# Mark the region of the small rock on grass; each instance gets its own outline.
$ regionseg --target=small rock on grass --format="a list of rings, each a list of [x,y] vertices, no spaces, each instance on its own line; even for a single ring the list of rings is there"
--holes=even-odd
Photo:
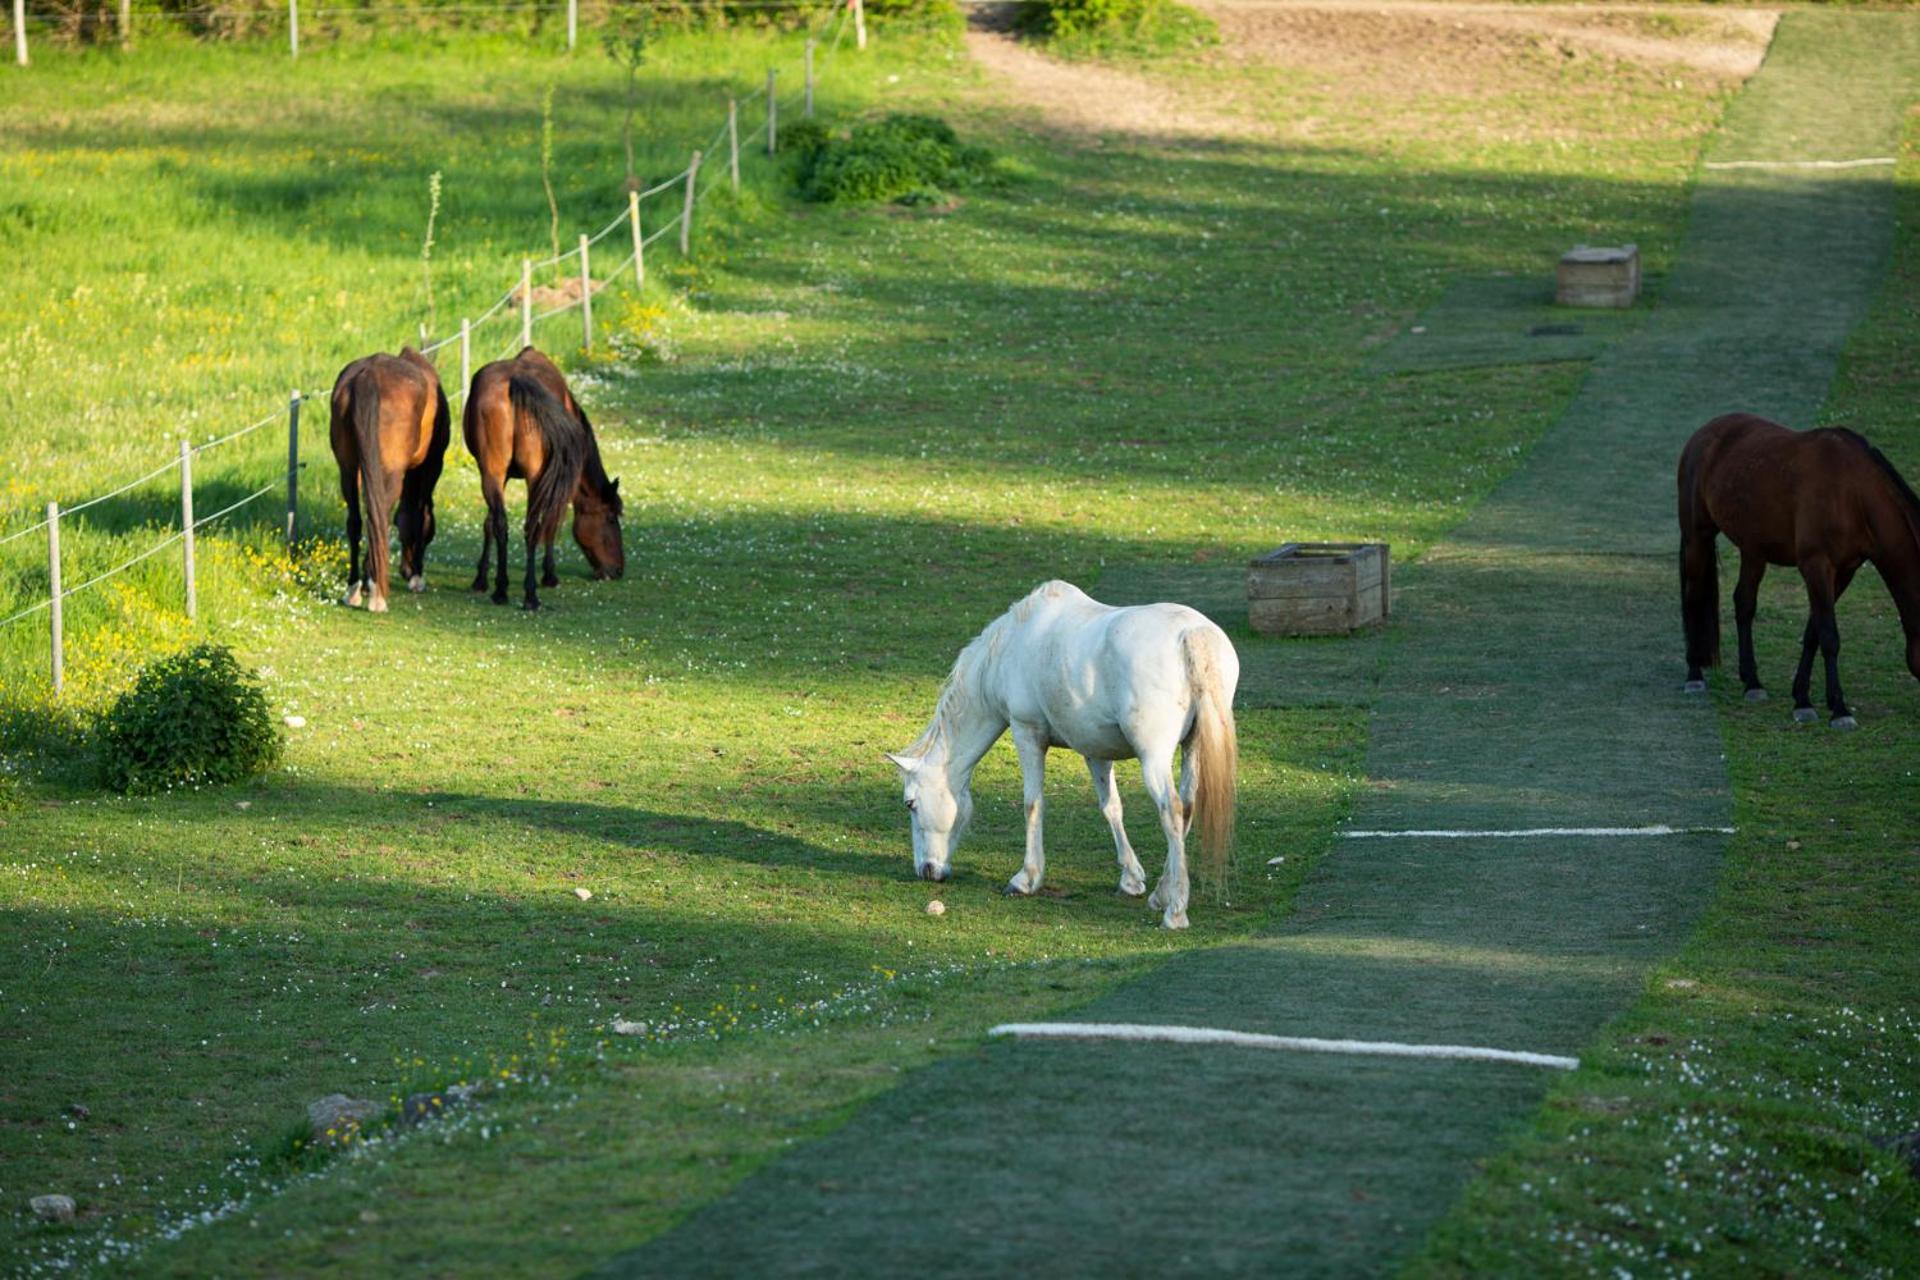
[[[71,1197],[55,1194],[35,1196],[30,1201],[31,1210],[41,1221],[54,1222],[71,1222],[75,1215],[75,1203]]]
[[[631,1021],[620,1019],[614,1019],[610,1025],[610,1030],[619,1035],[637,1036],[646,1034],[649,1028],[647,1022]]]
[[[316,1146],[333,1146],[348,1140],[367,1122],[379,1116],[383,1109],[379,1103],[370,1100],[356,1099],[343,1094],[332,1094],[310,1102],[307,1107],[311,1139]]]
[[[306,727],[307,721],[304,716],[290,714],[283,717],[283,721],[287,728],[297,730]]]
[[[573,891],[575,897],[584,902],[591,900],[594,895],[590,889],[583,887],[576,887]]]
[[[931,916],[939,916],[944,915],[946,909],[943,902],[937,899],[928,902],[925,909],[926,913]]]

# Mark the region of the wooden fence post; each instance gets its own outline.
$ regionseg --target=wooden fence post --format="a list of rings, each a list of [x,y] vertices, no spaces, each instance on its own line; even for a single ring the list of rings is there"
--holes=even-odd
[[[470,385],[471,371],[470,319],[462,318],[460,334],[460,356],[461,378],[459,386],[463,391]]]
[[[180,445],[181,516],[183,539],[183,555],[185,586],[185,612],[190,622],[196,620],[197,616],[194,516],[192,489],[192,448],[187,440],[181,439]]]
[[[803,115],[810,120],[814,115],[815,55],[816,41],[809,39],[804,46],[804,82]]]
[[[297,58],[299,51],[299,28],[297,0],[288,0],[290,28],[289,27],[291,57]]]
[[[296,389],[290,394],[289,411],[286,525],[286,544],[290,554],[296,544],[298,507],[299,419],[302,398],[300,390]]]
[[[521,333],[523,348],[532,344],[531,259],[523,258],[520,295],[521,309]]]
[[[697,148],[692,153],[687,175],[682,217],[680,228],[680,251],[684,259],[690,252],[690,232],[696,197],[696,183],[701,161],[701,152]]]
[[[854,15],[856,35],[856,47],[862,51],[867,47],[867,39],[863,0],[851,0]]]
[[[575,50],[577,39],[578,0],[568,0],[567,7],[567,47],[570,52]]]
[[[51,672],[53,688],[56,696],[63,690],[64,678],[63,593],[61,555],[59,536],[59,506],[57,502],[48,502],[50,601]]]
[[[130,43],[131,31],[131,0],[120,0],[118,28],[119,41],[123,47]]]
[[[592,281],[589,269],[589,239],[583,232],[579,239],[579,252],[581,268],[581,297],[584,349],[590,353],[592,348],[592,313],[591,309]]]
[[[14,0],[12,10],[16,49],[16,60],[18,65],[24,67],[29,65],[29,58],[25,19],[25,0]],[[58,661],[56,657],[56,671]]]
[[[737,99],[730,96],[728,107],[728,130],[731,184],[733,190],[737,192],[740,184],[739,167],[739,145]]]
[[[770,157],[776,153],[777,145],[776,138],[777,122],[776,78],[777,72],[773,69],[769,69],[767,76],[766,94],[767,104],[767,136],[766,145],[767,153]]]
[[[644,288],[645,279],[644,258],[644,240],[641,227],[639,193],[635,191],[629,191],[629,218],[632,240],[636,287]]]

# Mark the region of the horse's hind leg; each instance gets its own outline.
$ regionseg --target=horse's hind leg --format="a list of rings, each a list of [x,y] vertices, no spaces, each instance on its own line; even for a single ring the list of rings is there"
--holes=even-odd
[[[1810,625],[1816,633],[1826,668],[1826,690],[1831,728],[1852,729],[1858,726],[1845,702],[1839,679],[1838,664],[1839,639],[1834,609],[1838,576],[1830,561],[1817,557],[1802,562],[1800,568],[1807,585],[1810,607]]]
[[[1757,672],[1753,635],[1753,625],[1756,613],[1759,587],[1767,568],[1764,557],[1742,551],[1738,581],[1733,595],[1739,654],[1739,673],[1749,702],[1765,701],[1767,695]]]
[[[1831,710],[1837,704],[1833,724],[1836,728],[1854,728],[1856,724],[1839,695],[1837,664],[1838,637],[1832,609],[1848,588],[1858,567],[1833,571],[1831,595],[1827,602],[1825,628],[1820,625],[1821,610],[1816,600],[1815,578],[1807,577],[1811,612],[1802,636],[1802,651],[1793,682],[1795,705],[1793,719],[1799,722],[1811,722],[1818,717],[1810,697],[1812,667],[1816,650],[1822,651],[1826,656],[1829,705]],[[1830,633],[1831,648],[1827,647]],[[1808,570],[1803,566],[1803,577]]]
[[[1045,730],[1016,724],[1011,727],[1014,744],[1022,767],[1026,832],[1026,851],[1022,868],[1008,883],[1007,892],[1024,895],[1036,892],[1042,884],[1045,863],[1043,841],[1045,763],[1048,741]]]
[[[557,528],[553,530],[549,530],[544,540],[544,551],[541,586],[551,588],[560,585],[556,567],[554,545]]]
[[[346,507],[346,533],[349,549],[348,592],[341,603],[349,607],[359,607],[362,602],[361,561],[361,544],[363,524],[359,490],[358,471],[357,465],[352,471],[342,473],[341,490]]]
[[[1168,844],[1168,857],[1162,876],[1148,900],[1149,905],[1163,912],[1162,923],[1169,928],[1185,928],[1188,924],[1186,910],[1190,893],[1189,875],[1184,853],[1185,823],[1172,779],[1172,750],[1170,745],[1165,751],[1142,752],[1140,756],[1144,786],[1157,809]]]
[[[1113,765],[1111,761],[1088,758],[1086,762],[1100,809],[1108,824],[1113,837],[1121,873],[1119,891],[1129,896],[1139,897],[1146,892],[1144,871],[1131,847],[1124,826],[1121,801],[1113,777]]]

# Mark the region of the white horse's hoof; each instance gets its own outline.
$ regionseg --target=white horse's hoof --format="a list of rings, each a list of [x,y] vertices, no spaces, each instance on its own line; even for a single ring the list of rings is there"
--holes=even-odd
[[[1163,910],[1166,905],[1166,898],[1161,890],[1157,886],[1147,900],[1147,905],[1154,910]]]
[[[1005,892],[1010,895],[1030,896],[1037,889],[1037,885],[1028,878],[1027,873],[1023,870],[1009,880]]]
[[[1189,923],[1187,914],[1183,911],[1177,913],[1169,912],[1164,915],[1162,923],[1165,928],[1175,930],[1189,928]]]
[[[1686,694],[1701,694],[1707,692],[1707,683],[1703,680],[1688,680],[1683,685],[1681,691]]]
[[[1830,719],[1829,727],[1836,730],[1850,731],[1859,728],[1856,720],[1851,714]]]
[[[1129,897],[1140,897],[1146,893],[1146,885],[1143,878],[1124,876],[1120,880],[1119,889],[1120,893]]]
[[[1755,687],[1746,690],[1744,696],[1746,701],[1750,703],[1758,703],[1767,701],[1769,696],[1767,690],[1761,687]]]
[[[374,594],[368,598],[367,608],[370,613],[385,613],[389,610],[386,599],[383,595]]]
[[[343,607],[356,608],[362,604],[362,587],[356,583],[342,601]]]
[[[409,579],[408,584],[409,590],[416,593],[423,593],[426,589],[426,584],[423,575],[415,575]]]
[[[1817,720],[1817,711],[1811,707],[1796,707],[1792,714],[1792,719],[1798,723],[1811,723]]]

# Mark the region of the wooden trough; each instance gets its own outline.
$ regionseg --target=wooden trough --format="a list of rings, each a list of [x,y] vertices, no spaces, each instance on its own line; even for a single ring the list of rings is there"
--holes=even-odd
[[[1289,543],[1250,562],[1247,578],[1249,621],[1254,630],[1267,634],[1294,635],[1340,634],[1383,623],[1389,615],[1391,590],[1389,545],[1382,543]]]
[[[1556,303],[1564,306],[1609,308],[1629,308],[1637,298],[1641,282],[1640,261],[1636,245],[1629,244],[1617,247],[1599,247],[1577,246],[1560,258],[1557,271]]]

